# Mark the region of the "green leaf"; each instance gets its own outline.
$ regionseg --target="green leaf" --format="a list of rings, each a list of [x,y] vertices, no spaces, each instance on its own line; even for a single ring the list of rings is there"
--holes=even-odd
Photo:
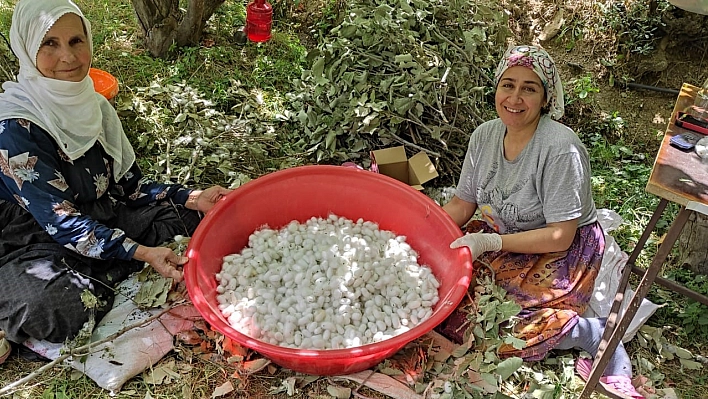
[[[394,100],[393,106],[395,111],[400,115],[405,115],[409,109],[413,106],[413,100],[410,98],[405,97],[403,98],[398,98]]]
[[[473,332],[475,336],[483,339],[486,338],[485,333],[485,331],[480,324],[475,324],[473,330]]]
[[[466,354],[469,349],[466,345],[462,344],[464,345],[460,345],[455,348],[452,353],[452,356],[458,358],[462,357]]]
[[[316,75],[315,79],[314,77],[315,83],[319,86],[325,86],[329,84],[330,82],[329,78],[328,80],[324,75]]]
[[[680,362],[682,366],[683,367],[690,370],[698,370],[703,368],[703,365],[700,363],[695,361],[683,359],[679,359]]]
[[[300,123],[304,124],[307,122],[308,118],[308,116],[306,112],[302,109],[298,112],[297,117],[297,118],[300,122]]]
[[[187,114],[183,113],[179,113],[175,118],[173,123],[178,124],[185,121],[187,117]]]
[[[488,384],[494,386],[498,385],[497,384],[497,379],[495,375],[490,373],[480,373],[480,377]]]
[[[379,87],[380,91],[385,92],[387,92],[389,88],[393,82],[394,81],[394,77],[390,77],[381,81]]]
[[[497,320],[499,322],[508,320],[512,317],[518,315],[522,310],[521,306],[514,302],[510,301],[507,301],[500,304],[496,308],[497,313],[498,311],[499,316]]]
[[[374,12],[375,21],[378,23],[386,25],[386,19],[390,19],[390,14],[393,10],[391,7],[385,4],[382,4],[377,7]]]
[[[400,0],[398,5],[403,12],[408,13],[412,13],[414,12],[413,8],[409,5],[408,0]]]
[[[468,349],[468,354],[465,356],[463,361],[457,361],[456,364],[458,364],[464,369],[469,369],[477,371],[479,370],[484,360],[483,353],[476,351],[469,351]]]
[[[232,171],[233,173],[233,169],[231,163],[226,163],[218,166],[217,169],[222,173],[227,176],[229,176]]]
[[[526,344],[526,341],[522,339],[517,338],[511,335],[509,335],[504,338],[504,343],[512,345],[515,349],[519,350],[525,348]]]
[[[482,314],[482,319],[479,321],[492,322],[496,322],[497,318],[497,314],[496,310],[498,303],[494,302],[490,302],[481,307],[480,305],[480,310]]]
[[[352,38],[356,36],[357,32],[357,26],[353,25],[348,25],[342,27],[339,32],[340,32],[340,36],[344,38]]]
[[[691,359],[694,357],[693,356],[690,351],[687,350],[683,348],[677,347],[675,352],[676,356],[680,358],[681,359]]]
[[[325,141],[325,148],[332,150],[336,149],[335,148],[335,142],[337,135],[336,131],[332,130],[327,134]]]
[[[553,384],[539,384],[534,381],[529,389],[529,397],[540,399],[555,399],[558,397],[556,393],[557,385]]]
[[[484,353],[484,359],[485,363],[491,363],[489,364],[496,363],[498,359],[497,354],[491,351],[489,351]]]
[[[497,371],[500,376],[502,380],[505,380],[520,368],[523,363],[523,359],[516,357],[513,357],[506,359],[499,363],[497,367]]]
[[[401,63],[410,62],[414,59],[413,58],[411,54],[398,54],[400,55],[396,55],[394,59],[396,63],[401,64]]]
[[[314,63],[312,69],[312,74],[315,78],[322,77],[323,75],[324,68],[325,64],[325,58],[323,57],[319,57]]]
[[[168,278],[163,277],[157,274],[151,274],[147,280],[142,282],[138,292],[136,293],[134,301],[139,307],[146,308],[160,306],[165,303],[170,290],[172,286],[173,280]]]

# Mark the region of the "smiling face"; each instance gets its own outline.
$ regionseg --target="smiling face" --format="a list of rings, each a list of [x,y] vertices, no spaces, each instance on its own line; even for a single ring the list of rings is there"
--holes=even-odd
[[[515,66],[507,69],[500,78],[495,95],[495,104],[497,113],[508,129],[514,130],[535,129],[541,116],[541,110],[546,102],[545,90],[539,76],[532,70],[523,66]]]
[[[55,24],[51,27],[43,39],[36,57],[36,67],[44,77],[67,81],[78,82],[85,78],[90,68],[91,54],[89,43],[85,33],[81,18],[77,14],[68,13],[59,18]]]

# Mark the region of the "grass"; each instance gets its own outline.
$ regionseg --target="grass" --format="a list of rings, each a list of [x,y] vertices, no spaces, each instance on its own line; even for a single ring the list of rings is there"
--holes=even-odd
[[[302,132],[288,120],[288,94],[307,64],[306,51],[318,37],[327,33],[342,2],[277,2],[274,14],[276,18],[273,39],[267,43],[238,45],[233,39],[234,30],[245,20],[243,3],[227,1],[210,21],[205,39],[200,46],[176,50],[164,59],[154,59],[142,48],[131,3],[117,0],[77,0],[78,4],[92,22],[95,47],[94,66],[113,73],[121,83],[117,104],[130,137],[140,154],[140,162],[146,174],[165,180],[183,180],[190,185],[203,186],[216,183],[234,186],[269,172],[312,162],[301,141]],[[659,199],[644,192],[654,155],[630,138],[622,123],[622,114],[613,110],[598,110],[592,99],[596,86],[593,76],[588,75],[575,82],[568,82],[571,118],[573,110],[584,118],[569,119],[591,153],[593,172],[593,188],[597,207],[616,210],[623,218],[624,224],[613,234],[625,251],[632,250]],[[158,364],[174,360],[192,366],[173,384],[151,385],[142,377],[132,378],[115,398],[137,398],[210,397],[214,389],[228,379],[239,382],[238,391],[266,397],[290,397],[283,393],[269,393],[295,374],[276,367],[237,379],[230,378],[238,369],[227,364],[211,361],[188,346],[180,346]],[[705,310],[676,295],[663,291],[655,285],[649,298],[665,305],[649,322],[652,326],[667,327],[664,333],[670,341],[695,353],[707,355],[708,327],[703,323]],[[656,366],[657,380],[679,389],[682,397],[708,397],[705,385],[707,370],[687,370],[676,360],[667,360],[651,345],[642,345],[636,339],[627,346],[634,359],[645,359]],[[76,375],[66,368],[56,367],[14,395],[18,398],[109,398],[108,394],[85,377]],[[14,357],[1,367],[0,386],[9,383],[42,365]],[[637,263],[645,268],[678,208],[670,205]],[[569,24],[562,38],[571,47],[588,37],[589,22]],[[689,283],[694,281],[696,289],[708,291],[708,284],[670,264],[666,275]],[[13,0],[0,2],[0,31],[7,36]],[[319,379],[298,396],[327,397],[327,379]],[[182,87],[182,92],[158,92],[149,88]],[[181,114],[190,112],[190,102],[196,111],[183,122],[176,122]],[[380,397],[375,392],[362,389],[366,397]],[[200,154],[198,163],[193,165],[193,154]]]

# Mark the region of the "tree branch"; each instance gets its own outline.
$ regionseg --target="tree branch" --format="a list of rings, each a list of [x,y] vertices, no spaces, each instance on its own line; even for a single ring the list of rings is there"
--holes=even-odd
[[[392,132],[388,132],[394,139],[406,145],[417,149],[438,157],[440,157],[440,154],[436,152],[417,145],[408,141],[404,139]]]

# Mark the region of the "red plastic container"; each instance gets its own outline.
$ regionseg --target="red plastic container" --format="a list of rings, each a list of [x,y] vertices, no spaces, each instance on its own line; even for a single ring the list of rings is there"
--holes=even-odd
[[[389,177],[359,169],[336,166],[303,166],[276,172],[251,181],[228,195],[211,210],[201,222],[191,240],[186,252],[189,260],[184,269],[187,288],[193,304],[212,327],[241,344],[256,351],[281,366],[299,372],[317,375],[342,375],[364,370],[393,355],[407,343],[427,333],[449,316],[465,295],[472,277],[472,262],[468,248],[452,250],[448,244],[463,234],[449,216],[431,199],[407,185]],[[223,256],[241,251],[248,244],[248,235],[265,224],[278,229],[293,220],[303,222],[312,216],[325,217],[331,213],[354,220],[361,218],[379,223],[380,228],[407,236],[407,241],[420,255],[419,263],[428,265],[441,283],[439,290],[440,299],[429,319],[405,333],[384,341],[348,349],[320,350],[301,350],[272,345],[249,337],[232,328],[218,309],[215,274],[221,269]]]
[[[245,31],[248,39],[254,42],[267,42],[271,37],[272,15],[272,6],[265,0],[255,0],[247,5],[246,12],[247,13]]]

